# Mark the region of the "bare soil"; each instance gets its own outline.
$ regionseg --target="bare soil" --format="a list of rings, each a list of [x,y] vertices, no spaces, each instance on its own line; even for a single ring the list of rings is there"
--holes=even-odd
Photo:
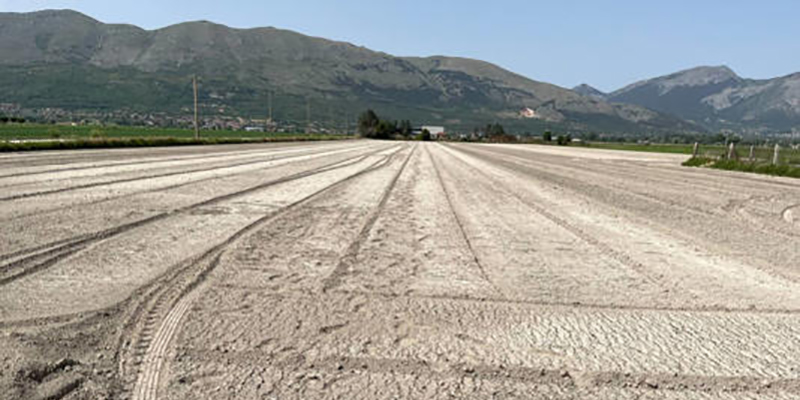
[[[3,154],[0,164],[0,399],[396,399],[494,398],[503,399],[800,399],[800,181],[680,167],[685,156],[533,146],[354,141],[350,142]]]

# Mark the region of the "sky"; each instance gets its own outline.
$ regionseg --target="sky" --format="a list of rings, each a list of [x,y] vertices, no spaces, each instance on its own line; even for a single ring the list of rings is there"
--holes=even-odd
[[[270,26],[292,30],[308,35],[349,42],[398,56],[421,56],[442,55],[468,57],[488,61],[533,79],[569,88],[585,82],[605,91],[613,91],[633,82],[701,65],[727,65],[743,77],[758,79],[770,78],[800,72],[800,0],[549,0],[404,0],[192,0],[0,0],[0,12],[22,12],[46,9],[74,9],[107,23],[128,23],[154,30],[182,21],[207,20],[239,28]]]

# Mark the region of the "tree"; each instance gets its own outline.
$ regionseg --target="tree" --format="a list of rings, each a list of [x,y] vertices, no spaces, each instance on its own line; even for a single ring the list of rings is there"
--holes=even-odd
[[[548,131],[545,131],[543,135],[543,141],[547,142],[551,142],[553,137],[552,136],[552,132]]]
[[[399,130],[401,135],[402,135],[407,138],[411,136],[413,131],[412,123],[408,120],[403,120],[400,124]]]
[[[377,115],[373,110],[370,109],[365,112],[359,116],[358,125],[358,131],[360,136],[368,138],[372,138],[376,137],[377,130],[380,120]]]
[[[398,132],[397,122],[392,122],[385,120],[380,120],[375,130],[374,138],[381,139],[389,139]]]
[[[427,129],[423,129],[421,136],[421,140],[424,141],[431,141],[431,134],[429,130]]]
[[[571,143],[572,139],[571,135],[559,135],[557,138],[557,144],[561,146],[565,146],[570,144],[568,143]]]
[[[501,124],[497,123],[493,124],[488,124],[486,128],[486,132],[489,137],[491,138],[496,137],[505,136],[505,132],[504,128]]]

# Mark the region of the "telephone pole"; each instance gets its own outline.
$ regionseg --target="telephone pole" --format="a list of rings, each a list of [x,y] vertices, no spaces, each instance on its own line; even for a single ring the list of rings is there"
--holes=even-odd
[[[268,94],[268,122],[271,124],[273,120],[273,92],[270,90]]]
[[[193,80],[194,102],[194,119],[195,139],[199,140],[200,137],[199,132],[198,109],[198,93],[197,76],[193,74]]]
[[[310,101],[307,97],[306,112],[307,126],[306,133],[311,133],[311,112]]]

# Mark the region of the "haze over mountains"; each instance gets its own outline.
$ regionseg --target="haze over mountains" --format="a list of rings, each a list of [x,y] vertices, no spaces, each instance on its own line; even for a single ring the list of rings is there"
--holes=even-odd
[[[179,113],[191,104],[190,76],[197,73],[201,78],[201,101],[204,115],[214,114],[262,117],[266,114],[268,93],[274,93],[276,119],[305,121],[307,104],[313,118],[338,124],[369,107],[395,119],[412,119],[420,123],[441,123],[456,129],[470,129],[497,120],[518,131],[539,131],[543,129],[637,133],[648,132],[696,132],[704,129],[677,118],[633,105],[613,104],[550,84],[534,81],[485,62],[454,57],[398,57],[349,44],[305,36],[294,32],[270,28],[239,30],[208,22],[188,22],[149,32],[134,26],[104,24],[75,11],[43,11],[31,13],[0,13],[0,85],[3,89],[1,103],[16,103],[26,107],[56,107],[71,110],[92,109]],[[518,112],[525,107],[535,112],[524,117]]]
[[[715,67],[699,67],[656,78],[635,83],[609,94],[603,93],[587,85],[578,86],[574,91],[608,101],[638,105],[657,111],[674,115],[701,125],[710,130],[727,130],[758,132],[781,132],[800,130],[800,73],[778,78],[762,80],[744,79],[726,66]]]

